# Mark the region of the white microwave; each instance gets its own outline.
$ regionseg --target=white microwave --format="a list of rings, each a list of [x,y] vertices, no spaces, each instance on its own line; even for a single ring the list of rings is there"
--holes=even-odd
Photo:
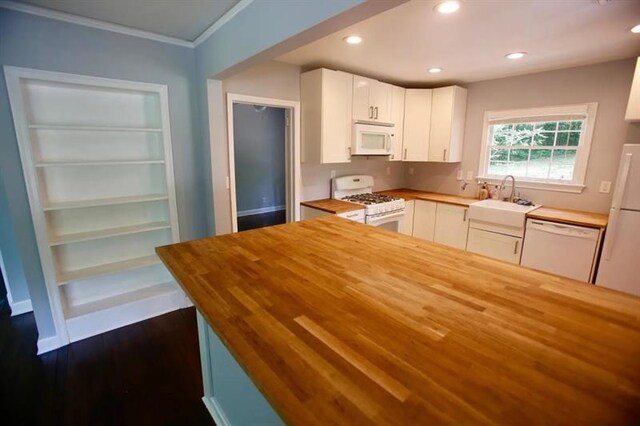
[[[355,123],[353,126],[352,149],[351,155],[390,155],[392,150],[393,137],[394,128],[389,126]]]

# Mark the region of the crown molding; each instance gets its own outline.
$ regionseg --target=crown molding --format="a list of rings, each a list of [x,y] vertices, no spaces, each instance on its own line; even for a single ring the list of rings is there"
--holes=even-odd
[[[148,31],[136,29],[122,25],[110,23],[98,20],[44,8],[27,4],[19,3],[7,0],[2,0],[0,3],[0,8],[3,8],[48,18],[61,21],[84,26],[127,35],[179,46],[193,48],[194,46],[193,42],[163,35]]]
[[[214,33],[244,9],[251,4],[255,0],[241,0],[230,9],[209,27],[198,36],[193,42],[193,47],[196,47],[205,41]]]

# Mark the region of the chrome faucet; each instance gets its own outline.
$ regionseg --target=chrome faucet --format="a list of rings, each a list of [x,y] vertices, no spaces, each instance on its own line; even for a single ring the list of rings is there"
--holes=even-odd
[[[512,202],[514,201],[515,185],[515,179],[513,175],[508,175],[503,178],[503,179],[499,187],[498,196],[498,200]],[[511,178],[512,181],[511,192],[508,198],[503,199],[502,196],[502,191],[505,187],[505,183],[508,178]]]

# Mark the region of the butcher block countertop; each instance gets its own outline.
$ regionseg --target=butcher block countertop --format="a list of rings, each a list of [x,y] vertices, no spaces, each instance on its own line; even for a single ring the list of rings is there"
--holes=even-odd
[[[379,191],[378,193],[386,195],[401,197],[408,201],[417,199],[421,200],[438,202],[468,207],[472,203],[479,201],[477,198],[473,198],[454,195],[405,189],[398,189],[394,190]]]
[[[363,205],[335,199],[321,199],[323,200],[318,200],[301,202],[301,205],[313,208],[324,211],[330,213],[337,214],[359,210],[365,209]]]
[[[492,423],[499,424],[636,424],[640,416],[640,298],[532,270],[339,218],[327,217],[159,247],[158,254],[213,329],[280,416],[289,424],[391,424],[395,425]]]
[[[543,206],[527,214],[527,217],[535,219],[547,220],[555,222],[592,227],[595,228],[606,228],[608,221],[608,215],[606,214],[579,211],[553,208]]]

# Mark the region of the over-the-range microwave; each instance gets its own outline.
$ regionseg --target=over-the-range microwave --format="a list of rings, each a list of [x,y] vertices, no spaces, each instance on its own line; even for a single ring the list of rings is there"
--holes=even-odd
[[[353,126],[352,149],[351,155],[390,155],[391,153],[394,133],[394,129],[393,125],[379,125],[359,123],[355,123]]]

